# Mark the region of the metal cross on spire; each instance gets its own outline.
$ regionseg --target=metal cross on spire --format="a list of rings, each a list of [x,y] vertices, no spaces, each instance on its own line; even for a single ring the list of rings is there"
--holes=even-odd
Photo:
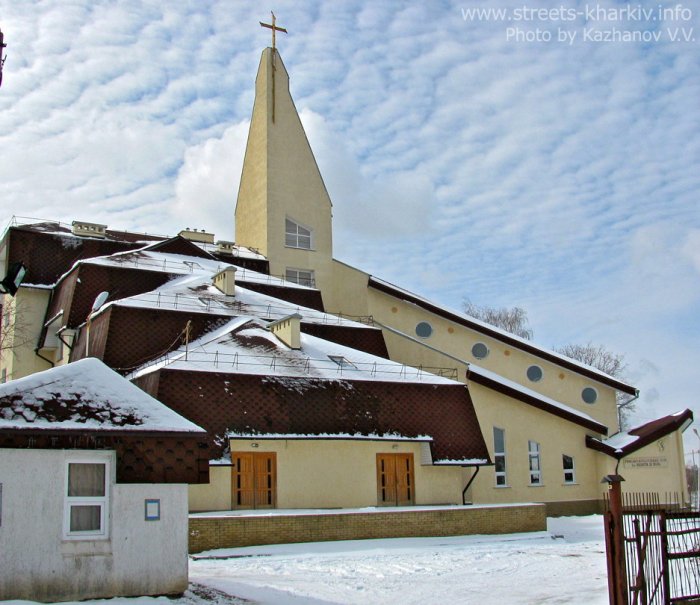
[[[272,42],[271,63],[272,73],[271,71],[272,83],[272,112],[271,116],[273,124],[275,121],[275,70],[276,72],[275,58],[277,53],[276,48],[276,32],[279,31],[287,34],[287,29],[276,26],[276,18],[273,12],[271,10],[271,24],[259,22],[262,27],[271,29],[272,33]]]
[[[273,12],[271,10],[271,24],[263,23],[264,22],[259,22],[262,27],[268,28],[272,30],[272,48],[274,53],[276,47],[276,32],[279,31],[284,33],[288,33],[286,29],[281,27],[276,26],[276,18]]]
[[[2,70],[6,59],[6,55],[4,55],[4,48],[8,45],[4,41],[4,35],[0,29],[0,87],[2,83]]]

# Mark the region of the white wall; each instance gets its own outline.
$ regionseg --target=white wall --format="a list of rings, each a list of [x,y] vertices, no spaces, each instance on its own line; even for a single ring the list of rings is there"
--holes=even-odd
[[[182,593],[188,586],[187,529],[187,485],[115,484],[112,476],[109,501],[108,540],[63,540],[63,524],[66,465],[71,456],[89,454],[89,451],[0,449],[0,483],[2,487],[0,530],[0,599],[23,599],[43,601],[71,600],[101,597],[170,594]],[[145,499],[161,499],[161,521],[145,521]],[[112,475],[114,475],[114,452],[108,452],[112,459]]]

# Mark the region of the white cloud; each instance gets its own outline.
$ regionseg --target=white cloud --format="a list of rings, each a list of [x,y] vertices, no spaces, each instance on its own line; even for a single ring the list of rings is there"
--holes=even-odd
[[[181,222],[182,227],[204,228],[213,233],[220,239],[232,241],[234,232],[234,213],[249,126],[249,122],[244,121],[227,128],[219,138],[211,138],[186,150],[183,164],[177,176],[175,186],[175,203],[173,207],[173,218]],[[191,224],[194,219],[198,224]]]

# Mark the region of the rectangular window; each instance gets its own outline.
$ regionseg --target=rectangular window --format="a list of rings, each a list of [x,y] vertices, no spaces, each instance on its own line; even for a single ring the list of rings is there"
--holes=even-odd
[[[70,461],[67,466],[64,529],[64,536],[71,539],[80,538],[93,539],[107,537],[108,507],[109,465],[108,461]]]
[[[533,441],[528,441],[529,468],[530,476],[530,485],[542,485],[541,459],[540,452],[540,443]]]
[[[494,452],[495,474],[495,482],[496,486],[507,486],[506,465],[505,434],[505,430],[494,427],[493,431],[494,437]]]
[[[287,218],[285,221],[285,245],[289,247],[304,249],[309,250],[312,248],[312,234],[311,230],[306,228]]]
[[[290,268],[286,268],[285,280],[301,285],[309,287],[315,287],[314,271]]]
[[[574,458],[570,456],[564,454],[562,457],[564,478],[564,484],[572,484],[576,482],[575,473],[575,467]]]

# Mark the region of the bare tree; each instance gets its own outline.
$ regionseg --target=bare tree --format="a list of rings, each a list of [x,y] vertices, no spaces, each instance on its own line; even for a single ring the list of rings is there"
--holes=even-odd
[[[472,303],[468,300],[464,300],[463,304],[463,308],[466,314],[516,335],[522,338],[530,340],[533,336],[533,332],[528,326],[527,312],[522,308],[517,306],[510,308],[504,307],[500,308],[485,306],[479,306]]]
[[[618,354],[610,351],[602,345],[596,345],[590,342],[585,345],[575,344],[569,344],[554,350],[568,357],[597,369],[614,378],[624,381],[624,375],[627,365],[622,354]],[[618,391],[616,397],[620,430],[628,428],[631,414],[636,408],[636,398],[630,399],[625,394]]]

